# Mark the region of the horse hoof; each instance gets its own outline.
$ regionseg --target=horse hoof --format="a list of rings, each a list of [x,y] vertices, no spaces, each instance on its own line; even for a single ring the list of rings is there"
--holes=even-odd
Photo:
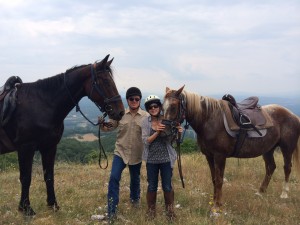
[[[55,212],[57,212],[60,208],[57,203],[55,203],[51,205],[47,205],[49,206],[47,207]]]
[[[221,213],[217,212],[210,212],[210,218],[217,218],[221,216]]]
[[[222,209],[219,207],[215,207],[213,206],[210,211],[210,216],[209,214],[210,218],[216,218],[220,217],[223,213]]]
[[[260,196],[258,197],[263,197],[261,192],[256,192],[255,195]]]
[[[286,192],[282,192],[282,194],[280,196],[281,199],[287,199],[288,198],[288,194]]]
[[[21,213],[22,211],[25,216],[31,216],[29,217],[36,215],[35,211],[32,209],[30,205],[27,205],[23,206],[19,205],[19,208],[18,208]]]

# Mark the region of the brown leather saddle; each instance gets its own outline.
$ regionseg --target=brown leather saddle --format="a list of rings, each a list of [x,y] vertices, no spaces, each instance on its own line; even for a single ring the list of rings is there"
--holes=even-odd
[[[230,109],[233,119],[235,123],[239,127],[238,132],[236,138],[237,138],[233,154],[232,156],[236,156],[239,150],[241,149],[246,137],[249,130],[253,130],[258,133],[259,137],[263,135],[257,127],[263,126],[267,121],[261,109],[261,107],[258,103],[259,99],[255,96],[249,97],[238,103],[236,101],[234,97],[229,94],[227,94],[222,97],[222,100],[228,101],[228,105]]]
[[[259,99],[255,96],[250,97],[245,99],[239,103],[237,103],[233,96],[229,94],[227,94],[222,97],[222,100],[227,100],[230,104],[229,106],[231,110],[233,118],[238,126],[241,128],[246,129],[253,129],[259,133],[260,133],[258,129],[256,129],[256,126],[258,126],[262,125],[266,123],[266,119],[263,114],[261,110],[261,106],[258,103]]]

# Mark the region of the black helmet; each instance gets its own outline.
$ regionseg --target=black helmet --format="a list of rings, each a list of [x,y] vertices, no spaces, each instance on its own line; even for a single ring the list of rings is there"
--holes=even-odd
[[[140,89],[136,87],[131,87],[127,90],[126,95],[126,99],[127,99],[132,96],[140,96],[138,97],[142,98],[142,95]]]
[[[159,97],[155,95],[149,95],[145,100],[145,101],[144,105],[146,110],[148,111],[148,107],[152,104],[155,103],[159,106],[160,106],[162,105]]]

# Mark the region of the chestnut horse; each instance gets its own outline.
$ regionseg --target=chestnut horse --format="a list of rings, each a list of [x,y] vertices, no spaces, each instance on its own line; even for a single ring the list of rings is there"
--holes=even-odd
[[[19,164],[21,188],[21,197],[18,209],[28,216],[36,215],[30,205],[29,192],[31,182],[32,164],[35,151],[39,151],[41,154],[42,163],[47,192],[47,203],[49,207],[55,210],[59,209],[56,198],[54,188],[54,164],[57,146],[62,136],[64,128],[64,120],[68,114],[75,106],[79,108],[78,103],[83,96],[88,96],[96,105],[99,109],[113,119],[119,121],[122,117],[124,113],[124,106],[113,79],[112,71],[110,66],[113,60],[108,61],[109,54],[102,61],[91,64],[74,67],[61,74],[31,83],[23,83],[17,87],[17,102],[16,107],[12,116],[2,129],[3,129],[15,148],[9,149],[2,143],[3,140],[1,136],[0,145],[0,153],[3,154],[8,152],[17,151]],[[0,102],[0,110],[3,106],[3,102]]]
[[[219,100],[203,96],[183,90],[184,86],[177,90],[166,89],[163,106],[164,114],[164,119],[169,121],[169,124],[175,124],[185,118],[197,134],[197,141],[202,153],[205,155],[211,172],[211,176],[214,189],[214,212],[218,211],[222,203],[222,190],[224,171],[227,158],[233,156],[236,138],[231,137],[226,131],[224,126],[222,104],[224,100]],[[281,197],[287,198],[288,185],[292,164],[292,155],[298,172],[300,172],[300,122],[299,117],[294,114],[287,109],[279,105],[272,104],[261,107],[270,117],[273,123],[272,127],[268,128],[265,136],[257,138],[246,138],[243,145],[238,154],[233,157],[240,158],[252,158],[262,155],[264,160],[266,173],[259,190],[260,194],[266,191],[272,175],[276,167],[273,154],[276,147],[280,147],[284,160],[284,165],[285,183]]]

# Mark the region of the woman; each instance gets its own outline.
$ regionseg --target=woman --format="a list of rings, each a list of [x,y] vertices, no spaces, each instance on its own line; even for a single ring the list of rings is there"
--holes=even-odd
[[[151,220],[156,216],[156,201],[158,182],[158,176],[160,171],[162,187],[164,194],[166,213],[169,220],[173,220],[176,216],[174,212],[174,191],[171,183],[173,171],[173,167],[176,160],[176,152],[172,146],[169,138],[159,134],[165,129],[165,125],[161,124],[162,117],[161,113],[162,105],[159,97],[155,95],[150,95],[145,100],[145,109],[150,115],[148,118],[144,119],[142,126],[142,138],[144,145],[143,159],[146,163],[148,187],[147,190],[147,203],[148,207],[147,214],[147,218]],[[179,132],[182,132],[182,127],[178,126],[177,128]]]

